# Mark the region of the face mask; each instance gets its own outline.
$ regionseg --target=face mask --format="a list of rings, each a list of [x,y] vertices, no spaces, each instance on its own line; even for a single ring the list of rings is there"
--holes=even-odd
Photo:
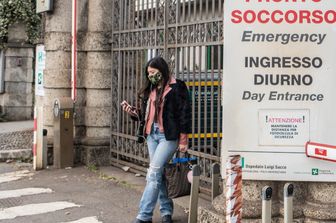
[[[148,77],[149,81],[154,85],[157,85],[162,79],[162,74],[159,72],[155,73],[155,74]]]

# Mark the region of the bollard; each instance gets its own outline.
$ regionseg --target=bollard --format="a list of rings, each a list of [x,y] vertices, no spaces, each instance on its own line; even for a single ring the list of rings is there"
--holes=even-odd
[[[272,188],[269,186],[264,186],[262,190],[262,223],[270,223],[272,218],[271,200],[272,196]]]
[[[188,223],[197,223],[198,207],[199,188],[200,175],[201,173],[200,166],[198,165],[193,165],[192,170],[192,179],[191,188],[190,199],[189,208]]]
[[[43,147],[42,151],[43,157],[42,161],[43,165],[43,169],[47,169],[46,168],[48,164],[48,160],[47,162],[48,158],[47,153],[48,152],[47,141],[47,129],[43,129]]]
[[[212,194],[211,195],[212,201],[218,196],[220,192],[219,191],[219,183],[220,169],[220,165],[218,163],[214,163],[213,165],[212,163],[212,191],[211,189]]]
[[[43,107],[41,106],[35,106],[34,109],[34,136],[33,143],[34,141],[33,149],[33,153],[34,157],[33,162],[33,169],[35,170],[39,170],[43,169]]]
[[[294,188],[293,184],[289,183],[286,183],[284,186],[284,223],[292,223],[293,221],[293,198]]]
[[[228,161],[226,164],[226,183],[225,187],[226,201],[226,223],[240,223],[242,220],[242,205],[243,201],[242,194],[242,166],[241,159],[240,155],[232,155],[234,156],[229,156]]]

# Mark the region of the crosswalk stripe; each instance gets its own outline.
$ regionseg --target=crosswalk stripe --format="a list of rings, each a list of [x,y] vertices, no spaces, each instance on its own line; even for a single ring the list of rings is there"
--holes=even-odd
[[[10,172],[8,173],[0,174],[0,183],[8,182],[17,180],[22,178],[26,176],[31,176],[34,174],[27,170],[23,170],[21,171]]]
[[[11,219],[13,219],[17,217],[34,215],[39,214],[47,213],[74,207],[80,207],[80,205],[77,205],[73,203],[59,201],[61,202],[53,202],[45,203],[31,204],[13,207],[0,210],[0,220]]]
[[[104,223],[100,221],[96,218],[98,217],[92,216],[94,217],[89,217],[80,219],[75,221],[67,222],[61,222],[64,223]]]
[[[22,189],[12,190],[0,191],[0,199],[4,199],[18,197],[30,195],[33,195],[45,193],[50,193],[54,192],[50,189],[48,188],[26,188]]]

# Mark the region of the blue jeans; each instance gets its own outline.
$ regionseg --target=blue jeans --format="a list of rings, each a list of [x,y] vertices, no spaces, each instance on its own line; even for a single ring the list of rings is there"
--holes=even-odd
[[[151,221],[153,213],[157,200],[160,204],[160,210],[161,216],[169,215],[173,215],[173,202],[167,195],[167,189],[164,180],[163,173],[163,169],[166,163],[169,161],[176,150],[177,146],[177,140],[167,141],[165,138],[164,134],[159,131],[158,125],[154,122],[152,129],[151,134],[147,136],[147,140],[148,148],[150,159],[150,165],[146,177],[147,183],[141,199],[139,207],[139,211],[137,219],[144,221]]]

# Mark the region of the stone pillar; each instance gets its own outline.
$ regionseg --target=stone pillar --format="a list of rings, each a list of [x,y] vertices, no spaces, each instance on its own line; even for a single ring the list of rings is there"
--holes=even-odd
[[[84,83],[86,90],[86,99],[85,118],[86,132],[85,139],[82,140],[82,161],[85,163],[93,163],[99,165],[105,165],[109,164],[109,152],[111,108],[111,48],[110,44],[112,3],[110,0],[88,0],[88,31],[85,36],[83,48],[87,53],[86,65],[82,67],[84,70]]]
[[[43,106],[43,111],[44,119],[43,117],[44,126],[48,131],[48,139],[49,143],[53,143],[53,115],[52,110],[53,100],[58,97],[71,97],[71,86],[70,82],[71,74],[71,20],[71,1],[63,0],[54,0],[54,12],[45,14],[46,18],[45,23],[45,37],[44,41],[46,54],[46,68],[44,72],[44,90],[45,94],[43,97],[39,96],[36,98],[37,106]]]
[[[54,99],[60,97],[71,97],[71,38],[72,16],[72,1],[64,0],[54,0],[54,12],[46,14],[45,31],[45,37],[44,41],[46,53],[46,69],[44,72],[44,86],[45,96],[36,98],[38,106],[43,105],[44,115],[44,126],[48,131],[48,140],[49,144],[52,144],[53,138],[53,118],[52,107]],[[83,68],[86,63],[86,52],[79,47],[82,45],[83,40],[82,36],[87,30],[87,0],[82,0],[78,2],[77,28],[78,30],[78,45],[77,62],[78,66],[77,81],[77,98],[75,104],[75,118],[74,122],[75,126],[75,141],[76,159],[78,156],[79,139],[85,136],[85,125],[84,121],[85,107],[85,101],[86,93],[83,78]]]
[[[305,217],[305,222],[309,223],[326,222],[336,222],[336,183],[308,183],[307,196],[306,203],[303,210]],[[332,162],[330,165],[334,165]],[[336,177],[331,175],[330,177]]]

